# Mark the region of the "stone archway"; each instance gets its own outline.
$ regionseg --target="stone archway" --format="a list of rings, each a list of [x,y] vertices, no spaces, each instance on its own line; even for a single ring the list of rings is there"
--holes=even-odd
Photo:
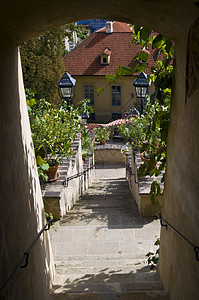
[[[190,28],[198,16],[198,4],[191,3],[187,0],[177,1],[174,6],[172,1],[145,1],[129,0],[125,2],[118,0],[103,1],[97,2],[88,0],[83,2],[78,0],[69,1],[21,0],[1,3],[0,35],[2,43],[0,51],[0,134],[1,138],[0,157],[3,157],[2,164],[3,171],[0,186],[2,192],[0,206],[2,214],[0,227],[2,231],[1,237],[1,260],[2,270],[1,283],[7,278],[25,246],[39,229],[43,218],[41,214],[43,209],[41,195],[37,176],[25,103],[25,98],[19,57],[17,46],[25,40],[50,28],[76,20],[92,18],[101,18],[139,24],[152,28],[172,37],[176,43],[176,64],[172,110],[172,117],[169,136],[168,161],[168,168],[166,182],[166,191],[164,216],[195,243],[199,242],[197,229],[199,225],[198,216],[199,211],[198,196],[198,172],[199,160],[197,153],[199,142],[199,126],[198,113],[199,109],[198,94],[198,89],[188,94],[189,99],[185,103],[186,87],[187,53],[195,53],[191,44],[197,39],[197,24],[193,25],[192,33],[189,35]],[[171,233],[163,232],[164,242],[161,248],[162,257],[166,257],[166,260],[162,259],[160,266],[160,272],[166,287],[170,290],[171,299],[195,299],[198,292],[198,265],[190,248]],[[49,239],[43,239],[36,247],[28,270],[20,274],[9,295],[9,299],[48,299],[48,292],[49,280],[46,280],[49,273],[47,261],[50,255],[49,249],[46,245]],[[196,83],[198,75],[194,71],[194,81]],[[188,81],[193,77],[189,70]],[[183,248],[183,258],[178,254]],[[187,52],[188,34],[189,40],[188,52]],[[24,285],[25,278],[29,283]],[[191,60],[189,66],[193,65]]]

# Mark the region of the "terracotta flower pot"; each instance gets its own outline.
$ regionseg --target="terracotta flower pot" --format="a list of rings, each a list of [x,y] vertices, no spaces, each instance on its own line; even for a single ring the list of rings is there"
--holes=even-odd
[[[149,165],[150,159],[149,159],[145,157],[144,158],[145,151],[140,154],[141,158],[141,160],[147,164],[148,165]],[[153,169],[157,167],[157,163],[155,160],[154,164],[147,168],[147,173],[148,173],[153,170]]]
[[[106,143],[106,140],[100,140],[100,144],[103,145]]]
[[[45,170],[45,173],[48,177],[48,181],[53,181],[58,179],[59,178],[58,174],[57,170],[58,172],[58,168],[59,164],[58,163],[55,165],[50,166],[49,164],[49,168],[46,172]]]

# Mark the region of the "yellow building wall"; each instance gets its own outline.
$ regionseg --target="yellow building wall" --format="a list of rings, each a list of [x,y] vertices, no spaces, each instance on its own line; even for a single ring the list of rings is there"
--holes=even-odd
[[[136,88],[132,85],[135,77],[131,76],[122,77],[117,79],[115,83],[109,84],[108,83],[104,76],[73,76],[76,80],[75,92],[75,96],[73,100],[75,108],[80,100],[84,99],[84,85],[94,85],[94,105],[92,105],[93,110],[95,114],[95,122],[106,123],[112,121],[112,113],[121,113],[124,118],[125,113],[136,104],[137,100],[135,89]],[[121,106],[112,106],[111,95],[111,85],[121,85]],[[97,89],[102,88],[103,90],[97,96]]]

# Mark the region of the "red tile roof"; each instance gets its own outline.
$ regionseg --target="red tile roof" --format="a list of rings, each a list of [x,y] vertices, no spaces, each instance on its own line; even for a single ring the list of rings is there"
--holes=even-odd
[[[126,124],[126,119],[119,119],[115,120],[105,125],[106,126],[110,127],[113,126],[118,126],[124,124]]]
[[[131,24],[128,24],[121,22],[114,21],[113,24],[113,32],[131,32],[132,34]],[[96,32],[105,32],[106,30],[106,28],[104,27],[100,29]]]
[[[64,64],[66,69],[72,76],[77,75],[101,75],[114,74],[120,65],[122,65],[133,68],[136,66],[136,62],[133,61],[134,56],[141,50],[140,46],[133,44],[131,46],[131,37],[132,31],[129,24],[118,22],[113,22],[113,33],[106,34],[105,27],[94,33],[86,39],[77,47],[73,50],[64,56]],[[101,59],[100,54],[102,54],[106,48],[110,49],[111,53],[110,64],[106,65],[101,64]],[[153,61],[149,59],[149,68]],[[149,69],[145,71],[148,74],[150,74]]]
[[[124,124],[128,122],[128,120],[124,119],[116,119],[118,120],[111,121],[111,122],[106,124],[94,123],[89,123],[85,126],[90,130],[94,129],[92,128],[101,127],[105,127],[118,126]]]

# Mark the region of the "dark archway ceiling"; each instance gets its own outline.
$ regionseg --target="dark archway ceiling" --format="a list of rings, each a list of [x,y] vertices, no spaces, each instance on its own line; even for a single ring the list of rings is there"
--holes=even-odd
[[[0,22],[3,30],[13,37],[18,44],[31,37],[54,27],[74,21],[91,18],[99,18],[103,19],[116,20],[148,27],[167,35],[177,40],[179,35],[186,34],[190,26],[199,15],[199,9],[195,0],[124,0],[102,0],[98,1],[92,0],[75,0],[71,1],[65,0],[4,0],[0,5]]]

